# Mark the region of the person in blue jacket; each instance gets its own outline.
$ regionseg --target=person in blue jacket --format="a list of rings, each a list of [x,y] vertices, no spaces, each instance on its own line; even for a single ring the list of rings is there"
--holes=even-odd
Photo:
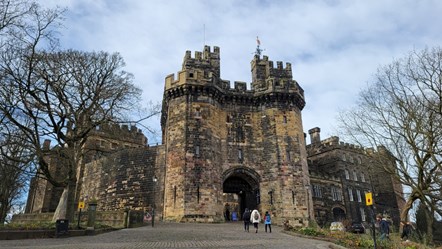
[[[265,232],[267,232],[267,228],[269,228],[269,232],[271,233],[271,217],[268,211],[267,210],[264,216]]]

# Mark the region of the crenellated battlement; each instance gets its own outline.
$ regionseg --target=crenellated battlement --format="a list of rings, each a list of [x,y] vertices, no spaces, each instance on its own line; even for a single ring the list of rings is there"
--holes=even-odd
[[[197,51],[195,51],[195,55],[192,59],[191,53],[192,52],[188,50],[185,52],[184,63],[183,63],[184,65],[186,61],[194,59],[195,61],[199,61],[201,62],[206,61],[212,59],[219,59],[220,52],[220,48],[216,46],[214,46],[213,51],[212,53],[210,46],[205,45],[204,48],[203,52]]]
[[[287,101],[294,101],[299,108],[302,110],[305,104],[303,90],[296,81],[292,79],[292,68],[290,63],[286,63],[284,68],[282,61],[277,61],[275,67],[274,62],[264,55],[261,60],[260,55],[255,55],[251,63],[252,71],[252,76],[251,89],[247,89],[247,82],[235,81],[232,89],[229,81],[220,78],[220,48],[215,46],[212,52],[209,46],[205,46],[203,52],[196,51],[193,58],[191,51],[186,51],[183,61],[182,70],[178,72],[176,79],[174,74],[168,75],[165,80],[165,95],[171,97],[196,91],[200,94],[207,94],[216,95],[224,100],[234,98],[248,99],[255,103],[260,102],[256,98],[263,99],[263,96],[272,95],[272,99],[277,99]],[[268,101],[269,98],[264,98]]]
[[[283,66],[283,62],[279,61],[276,62],[276,67],[274,66],[274,62],[268,59],[268,56],[264,55],[262,60],[259,55],[255,55],[251,63],[252,73],[252,89],[255,89],[257,91],[265,91],[269,89],[293,89],[300,88],[296,81],[292,80],[292,70],[291,63],[286,63],[285,69]]]
[[[147,145],[147,139],[144,135],[141,129],[138,129],[135,125],[123,124],[102,124],[104,125],[97,126],[95,130],[91,134],[96,135],[103,137],[109,138],[113,138],[130,142],[142,145]]]
[[[165,90],[175,87],[186,84],[210,84],[215,83],[219,84],[222,83],[220,77],[220,51],[219,47],[214,47],[212,52],[210,46],[205,46],[203,52],[195,51],[193,58],[191,51],[186,51],[183,59],[182,68],[178,73],[178,77],[176,80],[174,74],[168,75],[165,80]]]
[[[285,69],[283,66],[283,62],[281,61],[276,61],[276,67],[274,66],[274,62],[270,60],[269,60],[268,56],[264,55],[262,59],[257,55],[255,55],[253,60],[251,64],[252,64],[252,68],[255,66],[259,65],[264,67],[266,72],[269,72],[265,75],[267,79],[269,77],[279,78],[283,77],[284,78],[288,78],[292,79],[292,70],[291,63],[287,62]]]
[[[373,148],[365,148],[361,146],[340,141],[340,137],[334,136],[330,137],[320,141],[320,134],[319,136],[320,129],[317,127],[309,130],[311,140],[311,144],[307,144],[307,150],[323,151],[327,151],[333,149],[339,149],[352,150],[353,152],[370,155],[376,153],[385,153],[387,150],[382,146],[377,146],[377,150]]]

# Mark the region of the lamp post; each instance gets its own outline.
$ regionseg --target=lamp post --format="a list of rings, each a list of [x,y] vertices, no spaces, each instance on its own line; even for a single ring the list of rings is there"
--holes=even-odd
[[[157,180],[158,180],[156,176],[154,174],[152,181],[153,179],[153,198],[152,215],[152,227],[154,227],[155,215],[155,196],[156,184]]]

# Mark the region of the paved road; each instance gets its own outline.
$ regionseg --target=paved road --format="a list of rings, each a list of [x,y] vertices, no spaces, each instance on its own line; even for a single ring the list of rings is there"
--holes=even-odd
[[[0,241],[0,248],[50,249],[58,248],[65,249],[112,249],[123,248],[127,249],[144,248],[229,248],[260,249],[264,248],[281,249],[297,248],[298,249],[324,249],[329,248],[330,243],[326,242],[297,237],[283,233],[281,227],[273,227],[272,233],[265,233],[262,226],[257,234],[253,232],[247,233],[243,230],[242,223],[239,222],[235,223],[209,224],[157,223],[154,228],[150,226],[129,229],[125,229],[93,236],[84,236],[64,238],[39,239],[17,240],[6,240]]]

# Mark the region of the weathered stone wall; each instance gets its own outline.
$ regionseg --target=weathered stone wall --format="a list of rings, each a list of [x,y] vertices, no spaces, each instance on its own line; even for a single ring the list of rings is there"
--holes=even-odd
[[[84,182],[83,189],[80,196],[80,200],[89,201],[96,198],[98,205],[98,210],[103,211],[110,211],[131,209],[132,210],[152,210],[155,204],[157,216],[161,217],[162,203],[161,199],[164,183],[163,179],[164,169],[164,159],[163,146],[155,146],[153,147],[137,148],[125,149],[114,153],[109,156],[90,163],[86,165],[83,181]],[[155,176],[157,180],[156,184],[154,181]]]
[[[233,90],[229,86],[230,84],[219,77],[219,48],[215,47],[213,52],[206,46],[203,53],[197,51],[193,59],[189,51],[185,55],[182,69],[176,80],[172,74],[167,77],[162,112],[163,142],[165,146],[166,162],[166,178],[164,218],[168,220],[214,222],[223,220],[224,205],[222,193],[246,194],[244,203],[254,205],[262,211],[272,211],[275,224],[281,223],[286,219],[297,225],[306,225],[308,213],[308,198],[303,186],[309,183],[306,159],[305,142],[303,137],[301,111],[305,104],[302,90],[292,78],[290,63],[283,69],[282,62],[277,62],[277,68],[273,68],[273,62],[264,57],[255,56],[252,62],[252,90],[247,90],[245,82],[235,82]],[[231,183],[232,189],[226,190],[226,182]]]
[[[370,207],[366,207],[365,198],[365,192],[373,192],[375,213],[386,213],[393,218],[396,224],[398,214],[402,204],[398,201],[403,197],[402,188],[394,183],[392,175],[385,171],[382,167],[389,162],[384,160],[381,165],[372,157],[378,153],[372,150],[368,150],[351,144],[340,142],[338,137],[331,137],[320,141],[319,128],[310,129],[311,143],[307,147],[310,174],[312,185],[310,189],[312,195],[314,195],[314,187],[320,188],[322,192],[322,196],[318,197],[313,196],[314,204],[314,210],[316,218],[319,224],[325,225],[337,220],[333,215],[333,208],[340,207],[345,213],[345,219],[349,221],[362,222],[370,222]],[[331,184],[336,187],[338,182],[341,184],[343,202],[339,205],[333,198],[331,194]]]
[[[135,227],[145,225],[147,224],[143,220],[143,212],[134,210],[119,210],[117,211],[100,211],[96,212],[95,220],[95,224],[98,225],[98,224],[110,226],[114,228],[118,228]],[[46,222],[50,223],[55,213],[49,212],[51,213],[36,213],[18,214],[14,215],[12,219],[12,223],[21,224],[40,222]],[[88,214],[87,209],[82,211],[80,220],[81,220],[80,226],[84,226],[87,222]],[[78,223],[78,218],[79,214],[77,211],[74,216],[74,220],[69,223],[71,227],[75,227]]]
[[[114,124],[106,124],[98,127],[94,130],[90,132],[88,140],[84,148],[86,152],[84,158],[84,162],[87,163],[103,158],[117,151],[127,148],[143,148],[147,146],[147,139],[139,129],[133,126]],[[32,183],[30,187],[26,209],[26,213],[35,213],[54,212],[58,204],[61,195],[63,191],[63,187],[55,187],[47,181],[41,176],[33,178]],[[50,148],[50,140],[45,140],[43,148],[46,154],[45,159],[49,166],[50,171],[55,179],[62,180],[66,175],[66,164],[61,160],[62,156],[59,155],[60,151],[59,147]],[[77,173],[77,190],[80,194],[83,184],[83,176],[84,170],[80,164]]]

